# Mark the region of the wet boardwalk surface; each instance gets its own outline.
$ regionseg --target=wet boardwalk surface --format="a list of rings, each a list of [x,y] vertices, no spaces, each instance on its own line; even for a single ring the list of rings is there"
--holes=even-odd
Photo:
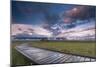
[[[37,63],[38,64],[54,64],[63,63],[67,63],[72,62],[70,63],[77,62],[90,62],[95,61],[97,60],[92,58],[79,56],[74,55],[66,54],[58,52],[51,51],[47,50],[34,47],[29,46],[29,45],[24,44],[22,45],[16,46],[16,48],[15,49],[22,54],[31,60]]]

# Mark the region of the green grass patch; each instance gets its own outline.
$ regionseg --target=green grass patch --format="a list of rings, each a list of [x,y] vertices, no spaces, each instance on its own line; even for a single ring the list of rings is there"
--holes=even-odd
[[[80,41],[81,42],[77,41],[73,41],[63,42],[49,42],[46,41],[42,42],[30,42],[30,44],[34,47],[44,48],[48,49],[62,52],[66,53],[70,53],[75,54],[86,56],[95,57],[96,55],[96,47],[95,42],[92,42],[88,41],[84,42]]]

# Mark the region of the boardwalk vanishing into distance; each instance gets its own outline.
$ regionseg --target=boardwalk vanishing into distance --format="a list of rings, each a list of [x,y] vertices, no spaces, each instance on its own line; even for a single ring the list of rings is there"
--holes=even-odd
[[[58,52],[47,50],[39,48],[33,47],[29,46],[31,45],[25,44],[21,44],[23,45],[19,45],[15,47],[16,50],[28,58],[34,62],[36,62],[38,64],[54,64],[67,63],[80,62],[92,62],[97,60],[94,58],[87,57],[75,55],[70,54],[66,54]]]

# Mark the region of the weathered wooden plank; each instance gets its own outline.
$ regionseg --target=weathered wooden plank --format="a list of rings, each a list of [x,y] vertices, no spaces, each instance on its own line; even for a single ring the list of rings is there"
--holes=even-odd
[[[24,44],[26,45],[23,44],[23,45],[16,46],[16,50],[23,54],[25,56],[37,63],[40,64],[48,64],[61,63],[75,62],[79,62],[90,61],[95,61],[95,59],[91,58],[78,56],[74,55],[66,54],[58,52],[51,51],[43,49],[32,47],[28,45]]]

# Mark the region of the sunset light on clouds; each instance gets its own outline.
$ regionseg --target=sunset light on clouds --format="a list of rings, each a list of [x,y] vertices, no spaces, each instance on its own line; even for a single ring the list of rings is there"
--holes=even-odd
[[[95,14],[96,10],[95,6],[79,5],[65,4],[67,5],[63,4],[54,4],[46,3],[42,4],[44,3],[30,2],[17,2],[13,1],[12,4],[12,12],[13,10],[12,15],[12,35],[16,35],[25,33],[32,36],[35,35],[40,36],[38,35],[42,35],[48,37],[76,37],[74,36],[79,37],[83,36],[81,37],[90,36],[95,37],[95,25],[96,21],[95,16],[96,18]]]

